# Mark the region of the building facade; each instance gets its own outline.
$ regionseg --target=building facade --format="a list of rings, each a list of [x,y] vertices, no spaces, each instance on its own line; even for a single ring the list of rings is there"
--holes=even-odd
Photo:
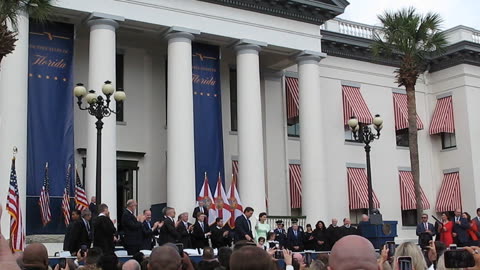
[[[73,80],[86,83],[89,89],[99,89],[107,78],[124,89],[128,96],[120,114],[105,121],[103,137],[102,196],[115,219],[128,199],[137,199],[140,209],[172,205],[178,212],[191,211],[195,205],[194,160],[191,42],[217,45],[220,49],[220,74],[225,180],[225,186],[229,187],[234,166],[238,166],[238,187],[243,204],[276,216],[303,215],[308,223],[335,218],[352,217],[354,222],[365,210],[365,153],[361,144],[354,142],[345,122],[353,114],[364,124],[369,124],[373,114],[380,114],[384,120],[381,138],[372,145],[372,179],[376,200],[384,219],[399,221],[399,239],[414,239],[415,212],[411,210],[412,197],[409,173],[409,151],[406,145],[404,92],[394,82],[395,61],[372,57],[369,47],[376,27],[335,19],[349,4],[343,0],[319,1],[261,1],[183,0],[177,1],[129,0],[63,0],[56,3],[56,20],[75,25]],[[421,185],[426,199],[427,213],[434,214],[458,205],[472,214],[480,203],[480,167],[476,162],[480,149],[475,140],[480,134],[480,129],[476,123],[480,114],[476,100],[480,98],[480,31],[461,26],[447,30],[450,45],[445,54],[432,60],[429,70],[420,76],[416,88]],[[28,18],[23,17],[19,25],[19,39],[15,52],[3,61],[0,76],[0,137],[2,153],[10,153],[13,145],[18,147],[17,170],[21,194],[26,182],[26,157],[27,101]],[[75,157],[89,197],[94,194],[96,132],[93,117],[74,109]],[[9,173],[9,154],[0,159],[0,173],[6,177]],[[9,181],[1,181],[0,194],[6,197]],[[7,232],[8,220],[4,217],[1,226]]]

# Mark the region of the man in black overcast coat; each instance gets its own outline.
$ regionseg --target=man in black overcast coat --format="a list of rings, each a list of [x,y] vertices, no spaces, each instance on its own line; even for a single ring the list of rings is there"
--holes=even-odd
[[[134,214],[137,206],[136,200],[127,200],[127,207],[124,212],[121,219],[122,228],[124,232],[123,244],[129,255],[133,255],[139,251],[142,245],[143,239],[143,235],[142,224],[144,220],[144,216],[142,215],[137,217],[136,218]]]
[[[98,208],[99,214],[93,221],[93,231],[94,233],[93,246],[102,249],[103,255],[113,254],[115,245],[114,244],[116,229],[111,219],[110,219],[108,206],[105,204],[101,204]]]

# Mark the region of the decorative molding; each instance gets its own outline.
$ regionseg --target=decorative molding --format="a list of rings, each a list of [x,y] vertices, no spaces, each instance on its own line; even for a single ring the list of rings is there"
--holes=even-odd
[[[452,92],[450,91],[448,92],[446,92],[436,96],[437,101],[439,99],[441,99],[447,97],[452,96]]]
[[[301,160],[294,159],[290,159],[289,161],[289,165],[301,165]]]
[[[126,157],[126,156],[139,159],[144,157],[146,153],[144,152],[125,151],[116,150],[116,156],[119,157]],[[77,148],[77,153],[82,156],[86,156],[87,153],[87,149],[85,148]]]
[[[452,169],[447,169],[443,170],[443,174],[456,173],[460,171],[460,168],[450,168]]]
[[[406,94],[406,90],[405,89],[393,88],[392,87],[392,91],[393,93],[402,94]]]
[[[281,17],[293,20],[320,25],[326,21],[334,18],[343,13],[345,9],[349,4],[346,0],[281,0],[269,1],[247,0],[199,0],[201,1],[246,10],[252,11],[274,16]]]
[[[348,163],[347,161],[346,166],[346,168],[355,168],[366,169],[366,165],[365,164],[355,163]]]
[[[361,84],[357,82],[348,81],[344,80],[342,80],[341,83],[342,86],[348,86],[357,88],[361,88]]]
[[[410,171],[411,173],[411,167],[398,167],[398,171]]]

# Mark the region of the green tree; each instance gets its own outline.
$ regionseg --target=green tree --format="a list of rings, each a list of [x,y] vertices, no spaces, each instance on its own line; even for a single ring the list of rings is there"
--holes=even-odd
[[[22,13],[28,14],[30,19],[41,21],[46,21],[51,13],[52,9],[52,0],[0,0],[0,63],[5,56],[13,52],[15,48],[15,43],[17,40],[17,26],[19,15]],[[11,28],[7,27],[10,23]]]
[[[415,87],[419,75],[423,73],[428,65],[429,60],[432,56],[443,52],[447,43],[444,33],[439,29],[443,20],[439,15],[434,13],[420,14],[412,7],[393,12],[386,11],[378,17],[382,25],[381,30],[373,36],[375,40],[372,46],[373,53],[377,56],[381,55],[389,57],[400,57],[400,66],[395,72],[396,83],[400,87],[404,86],[407,94],[409,131],[408,132],[411,168],[414,180],[417,214],[418,221],[423,211],[421,194],[419,160],[417,134]]]

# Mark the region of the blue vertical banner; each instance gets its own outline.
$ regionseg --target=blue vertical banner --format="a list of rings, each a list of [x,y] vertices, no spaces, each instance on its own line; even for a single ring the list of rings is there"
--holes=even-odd
[[[204,179],[204,172],[208,174],[210,188],[214,193],[219,172],[224,183],[223,131],[222,126],[221,95],[220,76],[220,59],[219,47],[205,44],[192,43],[192,75],[193,91],[195,154],[195,173],[196,195],[199,195]]]
[[[46,23],[42,24],[31,22],[29,32],[28,114],[27,139],[27,191],[26,226],[27,234],[37,234],[62,233],[65,228],[61,208],[62,197],[66,182],[67,168],[70,163],[74,168],[74,100],[72,86],[72,70],[74,39],[74,28],[73,24],[55,23]],[[45,165],[48,161],[50,205],[52,220],[49,224],[43,227],[40,220],[40,210],[38,202],[45,175]],[[73,194],[73,181],[70,185],[70,194]]]

